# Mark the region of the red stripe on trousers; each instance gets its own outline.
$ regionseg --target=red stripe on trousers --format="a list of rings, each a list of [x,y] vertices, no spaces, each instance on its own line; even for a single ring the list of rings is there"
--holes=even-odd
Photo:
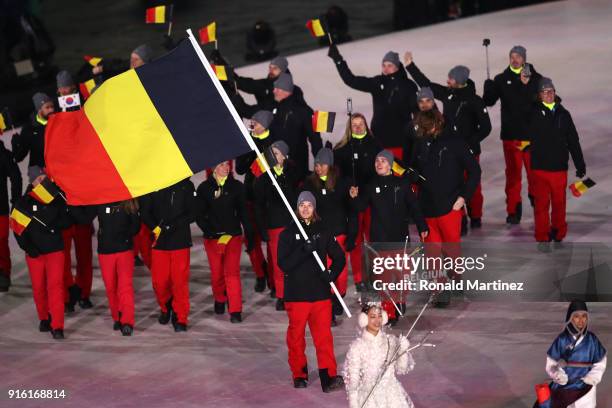
[[[483,208],[484,196],[483,198],[481,183],[479,183],[476,188],[472,197],[467,203],[468,213],[471,219],[477,219],[482,218],[483,212]],[[480,162],[480,155],[475,155],[474,157],[479,164]],[[467,180],[467,172],[464,172],[464,180]]]
[[[64,254],[61,250],[47,254],[41,255],[34,258],[26,255],[26,260],[32,285],[32,290],[39,320],[47,320],[50,313],[51,317],[51,327],[55,330],[64,329],[64,301],[63,297],[64,291],[62,276],[64,263]]]
[[[11,262],[9,244],[8,242],[9,238],[9,218],[6,214],[5,216],[0,216],[0,273],[10,277],[11,273]]]
[[[133,239],[134,245],[134,257],[140,255],[143,262],[150,270],[151,268],[152,257],[151,252],[152,247],[151,232],[149,228],[143,223],[141,223],[141,227],[137,235],[135,235]]]
[[[229,305],[228,309],[229,313],[242,312],[242,295],[240,273],[240,262],[242,242],[242,236],[234,236],[226,245],[219,244],[217,239],[204,239],[204,247],[208,258],[211,271],[211,283],[213,295],[215,302],[225,303],[227,301]]]
[[[264,262],[265,260],[262,248],[262,242],[261,237],[256,227],[253,235],[254,243],[254,247],[252,251],[248,253],[249,258],[253,269],[257,278],[261,278],[265,277]],[[251,225],[255,225],[254,204],[251,202],[247,202],[247,215],[251,223]],[[269,275],[268,279],[272,279]],[[246,246],[246,240],[245,243]]]
[[[109,254],[99,254],[98,256],[101,273],[104,282],[111,315],[114,321],[119,321],[123,324],[134,326],[134,290],[133,285],[134,255],[132,250]]]
[[[539,242],[549,240],[549,235],[551,228],[557,231],[554,239],[561,240],[567,235],[566,208],[567,171],[554,171],[532,170],[533,194],[535,201],[535,208],[534,212],[535,220],[535,239]]]
[[[131,195],[83,109],[72,112],[60,112],[50,116],[45,132],[45,152],[46,172],[64,191],[69,204],[76,205],[101,204],[129,199]]]
[[[517,140],[503,140],[503,149],[506,166],[505,174],[506,178],[506,183],[505,187],[507,211],[508,215],[515,214],[517,204],[522,202],[521,196],[522,184],[522,170],[524,166],[526,172],[528,185],[528,194],[533,196],[533,185],[530,155],[530,151],[520,151],[517,147]]]
[[[288,360],[293,378],[308,378],[308,373],[303,370],[307,365],[305,331],[306,325],[308,324],[316,352],[318,369],[327,369],[330,377],[337,376],[337,367],[334,352],[333,336],[331,329],[331,318],[332,310],[331,299],[313,302],[285,302],[285,306],[289,320],[286,338],[288,350]]]
[[[339,292],[341,296],[345,296],[347,290],[348,276],[348,255],[345,250],[346,238],[346,234],[335,236],[338,243],[342,249],[345,255],[345,266],[336,280],[335,283]],[[332,263],[331,259],[327,256],[327,263],[328,269]]]
[[[178,322],[182,324],[187,324],[190,306],[189,301],[190,248],[175,250],[152,250],[152,267],[151,271],[153,286],[159,306],[163,312],[167,311],[166,304],[171,297],[172,299],[172,307],[177,316]]]
[[[280,234],[284,228],[277,228],[273,229],[268,229],[269,240],[267,244],[268,258],[269,263],[272,273],[274,282],[274,286],[276,293],[276,297],[280,299],[284,298],[284,274],[278,265],[278,245]]]
[[[67,303],[69,297],[67,288],[75,284],[81,289],[81,299],[90,298],[92,286],[93,272],[92,259],[93,255],[92,250],[92,240],[93,228],[91,224],[89,225],[74,225],[62,231],[64,243],[64,286],[66,290],[64,299]],[[72,265],[71,250],[73,239],[75,243],[76,273],[74,278],[72,274]]]

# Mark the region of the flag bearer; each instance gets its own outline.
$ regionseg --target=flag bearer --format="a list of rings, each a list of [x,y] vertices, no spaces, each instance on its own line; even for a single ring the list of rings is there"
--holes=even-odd
[[[310,191],[302,191],[297,201],[297,211],[299,220],[309,239],[305,241],[294,223],[289,224],[282,232],[278,248],[279,265],[285,274],[286,290],[285,296],[287,313],[289,320],[287,335],[288,358],[295,388],[306,388],[308,384],[308,371],[306,353],[305,329],[308,324],[315,346],[320,379],[323,392],[329,392],[342,389],[344,385],[342,377],[338,376],[331,329],[331,321],[332,311],[330,283],[337,279],[345,264],[345,255],[332,233],[319,218],[316,212],[316,199]],[[331,258],[330,270],[321,270],[313,255],[314,250],[318,253],[323,263],[327,257]]]

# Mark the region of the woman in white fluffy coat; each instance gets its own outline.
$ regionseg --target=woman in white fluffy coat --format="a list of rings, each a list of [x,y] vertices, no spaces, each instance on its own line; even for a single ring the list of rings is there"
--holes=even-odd
[[[365,306],[359,318],[359,325],[362,329],[360,336],[351,343],[344,366],[344,377],[350,408],[414,408],[414,405],[398,380],[396,374],[402,375],[407,373],[413,369],[415,364],[411,354],[407,351],[410,345],[407,337],[389,335],[383,332],[382,328],[388,319],[385,311],[381,309],[380,304],[370,304]]]

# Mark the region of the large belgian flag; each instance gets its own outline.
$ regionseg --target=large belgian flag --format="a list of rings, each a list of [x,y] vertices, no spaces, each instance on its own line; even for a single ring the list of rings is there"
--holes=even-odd
[[[139,196],[164,188],[218,163],[233,158],[250,150],[241,127],[241,122],[210,67],[206,67],[190,41],[182,41],[173,51],[154,61],[109,79],[89,98],[81,111],[59,113],[51,116],[46,129],[45,157],[49,174],[65,193],[68,204],[81,205],[113,202]]]

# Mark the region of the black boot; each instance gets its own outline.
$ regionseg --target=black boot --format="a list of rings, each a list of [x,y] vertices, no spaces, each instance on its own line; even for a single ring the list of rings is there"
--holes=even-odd
[[[160,312],[160,317],[159,315],[158,322],[163,325],[167,325],[173,316],[172,303],[172,298],[171,298],[167,301],[166,306],[166,312]]]
[[[50,320],[40,320],[39,327],[39,331],[42,332],[50,332],[51,330],[50,324]]]
[[[256,293],[257,292],[260,293],[264,291],[266,287],[266,281],[265,277],[261,277],[263,278],[256,278],[256,281],[254,289]]]
[[[53,339],[58,340],[64,339],[64,334],[63,329],[57,329],[55,330],[51,330],[51,334],[53,338]]]
[[[187,330],[187,325],[183,323],[178,323],[174,324],[174,331],[177,332],[186,332]]]
[[[473,229],[478,229],[482,227],[482,223],[481,218],[472,218],[470,221],[470,228]]]
[[[121,326],[121,332],[123,336],[131,336],[133,332],[133,327],[130,325],[126,324]]]
[[[240,312],[234,312],[230,314],[230,322],[233,323],[241,323],[242,321],[242,317]]]
[[[74,308],[77,303],[81,297],[81,289],[78,285],[74,284],[68,288],[69,297],[69,301],[66,305],[66,311],[73,312],[76,310]]]
[[[293,380],[294,384],[294,388],[299,388],[299,389],[303,388],[307,388],[308,384],[307,380],[303,378],[297,378]]]
[[[535,206],[535,197],[533,195],[529,194],[528,193],[528,197],[530,202],[531,207],[534,208]]]
[[[114,321],[113,328],[114,331],[118,331],[121,330],[122,327],[120,321]]]
[[[88,309],[93,308],[93,305],[89,298],[83,298],[85,299],[80,299],[78,302],[79,306],[83,309]]]
[[[220,315],[224,314],[225,312],[225,303],[223,302],[216,302],[215,300],[214,305],[214,313]]]
[[[11,285],[11,281],[10,276],[6,275],[4,271],[0,271],[0,292],[8,292],[9,289]]]
[[[325,393],[327,393],[340,390],[344,388],[344,382],[342,376],[336,376],[330,377],[327,369],[319,369],[319,374],[321,383],[322,391]]]
[[[275,297],[276,299],[276,292],[274,288],[273,287],[270,291],[270,298],[274,299]]]
[[[515,211],[516,217],[517,215],[518,222],[520,222],[522,218],[522,202],[518,202],[520,203],[517,203]]]
[[[276,311],[281,311],[285,310],[284,302],[283,299],[279,299],[281,298],[277,299],[276,306],[275,305]]]
[[[467,235],[468,229],[468,224],[467,217],[465,214],[462,216],[461,225],[461,236],[463,236]]]

